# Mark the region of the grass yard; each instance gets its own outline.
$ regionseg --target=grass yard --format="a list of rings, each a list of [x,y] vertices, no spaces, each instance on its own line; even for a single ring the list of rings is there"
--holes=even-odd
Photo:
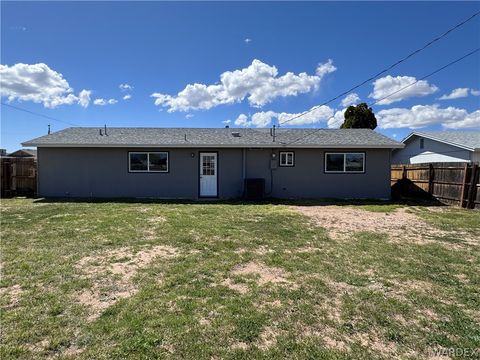
[[[116,202],[37,202],[27,199],[8,199],[1,202],[1,255],[2,275],[0,285],[1,326],[1,359],[75,358],[84,359],[148,359],[161,358],[184,359],[389,359],[393,358],[418,359],[479,358],[480,351],[480,212],[442,207],[405,206],[400,204],[340,204],[327,206],[256,204],[187,204]]]

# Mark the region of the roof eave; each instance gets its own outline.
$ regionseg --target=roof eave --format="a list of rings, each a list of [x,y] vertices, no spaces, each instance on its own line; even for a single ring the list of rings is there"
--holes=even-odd
[[[204,145],[196,144],[73,144],[75,143],[65,144],[53,143],[47,144],[28,142],[24,142],[22,146],[46,147],[57,148],[65,147],[92,148],[156,148],[160,147],[169,148],[277,148],[281,147],[290,148],[324,148],[353,149],[375,148],[382,149],[402,149],[405,145],[401,143],[388,145],[369,145],[365,144],[351,145],[326,144],[318,145],[311,145],[297,144],[297,145],[277,143],[273,143],[269,145],[261,144],[234,144],[230,145],[220,144],[202,144]]]
[[[470,151],[477,151],[478,149],[479,148],[475,148],[464,145],[459,144],[443,140],[430,135],[419,132],[412,132],[406,137],[402,140],[402,143],[404,143],[412,137],[415,136],[423,137],[432,140],[436,141],[453,146],[464,149]]]

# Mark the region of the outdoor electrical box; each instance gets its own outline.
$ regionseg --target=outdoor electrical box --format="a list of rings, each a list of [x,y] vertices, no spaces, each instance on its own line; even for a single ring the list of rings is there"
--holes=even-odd
[[[270,162],[270,169],[277,169],[278,165],[278,161],[275,159],[271,159]]]

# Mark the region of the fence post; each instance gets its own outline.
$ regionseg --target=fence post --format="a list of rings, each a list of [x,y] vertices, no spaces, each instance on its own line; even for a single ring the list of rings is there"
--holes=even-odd
[[[402,179],[407,179],[407,172],[406,167],[407,166],[403,165],[402,175]]]
[[[465,195],[465,190],[467,183],[467,177],[468,167],[468,163],[465,163],[464,166],[464,170],[463,179],[461,187],[460,200],[460,207],[464,207]],[[473,174],[473,170],[471,173],[471,177]],[[467,202],[466,207],[468,207],[468,203]],[[469,192],[470,188],[469,190],[468,188],[468,194]]]
[[[433,185],[434,173],[434,169],[432,163],[429,163],[429,169],[428,186],[428,192],[431,197],[433,194]]]
[[[474,164],[473,162],[471,170],[470,182],[467,200],[466,208],[474,208],[475,206],[475,201],[476,193],[475,195],[476,186],[476,182],[478,170],[478,166],[475,162]]]
[[[17,181],[16,177],[17,173],[17,164],[14,162],[12,162],[11,167],[12,171],[11,172],[11,185],[10,190],[15,191],[16,191],[17,186],[16,186]]]

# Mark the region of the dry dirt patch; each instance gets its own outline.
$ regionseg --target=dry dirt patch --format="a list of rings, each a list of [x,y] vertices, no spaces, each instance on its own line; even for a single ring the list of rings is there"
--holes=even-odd
[[[226,278],[222,283],[222,285],[232,290],[239,292],[240,294],[244,294],[248,292],[249,288],[246,285],[238,283],[234,283],[231,278]]]
[[[20,285],[13,285],[13,286],[2,288],[0,288],[0,296],[3,297],[8,297],[9,301],[5,307],[8,308],[17,306],[20,301],[23,291]]]
[[[257,276],[257,282],[260,286],[264,285],[268,283],[279,284],[292,284],[288,279],[287,281],[288,274],[286,271],[280,268],[266,266],[265,264],[253,262],[248,262],[250,263],[240,265],[236,267],[232,270],[232,274],[237,275],[253,275]]]
[[[83,290],[78,296],[77,300],[90,309],[89,321],[95,319],[106,309],[121,299],[130,297],[136,293],[138,289],[133,283],[132,279],[140,269],[144,268],[157,258],[170,258],[177,255],[177,249],[167,246],[154,246],[134,253],[132,249],[128,247],[123,247],[118,249],[107,251],[81,259],[75,266],[84,273],[84,276],[92,280],[95,284],[92,288]]]
[[[335,326],[309,326],[300,324],[296,329],[296,331],[300,337],[316,337],[321,339],[326,347],[342,351],[350,351],[355,343],[370,349],[376,353],[381,353],[393,358],[398,356],[400,350],[394,342],[390,341],[378,331],[380,330],[373,328],[363,332],[358,332],[352,335],[347,335],[340,333],[337,329],[341,328],[344,321],[355,321],[354,318],[345,319],[343,311],[344,295],[354,295],[363,288],[348,284],[344,282],[338,282],[328,278],[321,279],[333,291],[324,298],[325,299],[315,306],[314,311],[321,317],[325,317]],[[385,286],[381,283],[378,283],[382,286],[375,286],[372,290],[379,291],[383,293],[385,297],[405,298],[406,293],[413,291],[421,291],[428,292],[434,290],[433,284],[426,282],[418,280],[414,281],[393,282],[393,285]],[[439,320],[438,315],[434,312],[428,309],[419,311],[415,314],[407,318],[399,314],[395,315],[395,319],[404,326],[418,326],[420,319]],[[412,349],[412,356],[417,358],[421,355]]]
[[[270,267],[262,263],[252,262],[235,266],[230,273],[236,276],[244,276],[253,275],[257,284],[263,286],[270,283],[275,284],[285,285],[295,289],[297,285],[288,280],[289,273],[280,268],[274,267]],[[239,283],[235,283],[231,278],[227,277],[222,282],[220,285],[227,287],[240,293],[241,294],[245,294],[250,290],[246,284]]]
[[[167,221],[166,218],[160,215],[156,215],[154,216],[149,218],[146,220],[150,223],[163,223]]]
[[[335,239],[349,239],[352,233],[363,231],[388,234],[390,240],[408,240],[417,243],[427,243],[431,241],[432,237],[449,235],[449,232],[437,229],[424,221],[414,214],[407,211],[407,208],[401,208],[389,213],[375,212],[344,206],[327,205],[325,206],[294,206],[291,208],[313,219],[318,225],[327,229],[331,237]],[[467,234],[461,234],[457,232],[458,236],[468,238]]]

